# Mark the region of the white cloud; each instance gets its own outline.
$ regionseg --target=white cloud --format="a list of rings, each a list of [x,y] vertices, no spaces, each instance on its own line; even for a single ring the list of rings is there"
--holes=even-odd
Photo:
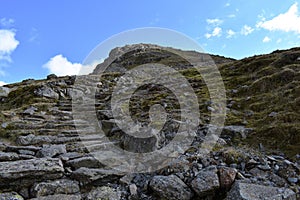
[[[225,7],[229,7],[231,4],[229,2],[225,4]]]
[[[43,65],[43,68],[47,68],[49,71],[49,73],[51,73],[55,74],[59,76],[74,75],[78,75],[78,74],[82,75],[91,73],[94,69],[96,65],[103,61],[102,59],[98,61],[96,61],[90,65],[83,65],[79,63],[73,63],[69,61],[68,60],[67,58],[60,54],[51,58],[47,63]]]
[[[2,81],[0,81],[0,86],[1,86],[8,84]]]
[[[226,17],[231,18],[235,18],[237,16],[234,14],[230,14]]]
[[[227,30],[227,34],[226,38],[230,38],[234,36],[236,33],[235,31],[234,33],[234,31],[230,29],[231,30]]]
[[[271,41],[271,40],[268,36],[264,37],[263,42],[263,43],[267,43]]]
[[[275,42],[278,44],[282,42],[282,39],[280,38]]]
[[[253,28],[247,25],[246,26],[245,24],[241,30],[241,34],[246,36],[252,33],[254,30]]]
[[[257,27],[267,29],[265,30],[274,31],[294,32],[300,35],[300,16],[298,10],[298,3],[296,3],[292,5],[286,13],[280,14],[272,19],[267,21],[264,19],[257,24]]]
[[[5,18],[1,18],[0,21],[0,25],[4,26],[5,27],[9,27],[13,26],[14,22],[15,22],[14,19],[8,18],[10,19]]]
[[[221,25],[223,22],[224,21],[217,18],[213,19],[208,19],[206,20],[207,24],[215,26],[218,26]]]
[[[9,62],[11,62],[11,60],[10,56],[12,52],[16,49],[19,44],[19,41],[15,39],[15,32],[11,30],[1,29],[0,30],[0,60],[5,60]]]
[[[222,28],[218,27],[214,28],[214,29],[212,33],[207,33],[206,32],[205,37],[208,39],[212,37],[220,37],[222,34]]]
[[[72,63],[60,54],[51,58],[47,63],[43,65],[43,67],[48,69],[50,73],[53,73],[59,76],[71,75],[75,75],[79,74],[79,72],[82,66],[80,63]]]

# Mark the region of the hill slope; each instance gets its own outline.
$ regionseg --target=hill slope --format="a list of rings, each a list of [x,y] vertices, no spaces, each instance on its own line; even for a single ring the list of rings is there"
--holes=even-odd
[[[59,77],[50,74],[46,80],[25,80],[20,83],[10,84],[0,88],[0,198],[33,199],[139,199],[151,200],[160,199],[239,199],[243,198],[294,199],[299,198],[300,185],[300,161],[299,157],[300,147],[300,48],[272,52],[271,54],[255,56],[239,60],[189,51],[176,50],[179,54],[173,53],[175,49],[146,44],[138,44],[113,49],[104,63],[99,64],[91,75],[77,77],[73,76]],[[171,90],[159,84],[147,84],[140,87],[130,97],[129,108],[132,121],[148,126],[153,118],[161,116],[155,114],[155,108],[149,114],[152,105],[161,105],[167,113],[166,122],[159,133],[146,139],[133,137],[127,134],[117,126],[111,110],[112,93],[126,71],[147,63],[155,63],[169,66],[182,74],[191,86],[198,99],[200,115],[196,133],[191,145],[183,151],[179,149],[171,155],[177,159],[169,163],[156,170],[141,162],[136,166],[132,165],[131,158],[125,157],[118,159],[111,155],[108,147],[117,147],[139,155],[143,159],[151,159],[152,155],[146,153],[162,149],[174,139],[181,123],[181,104]],[[226,88],[226,116],[225,125],[221,136],[206,155],[203,146],[206,137],[221,129],[210,125],[212,113],[217,112],[211,99],[208,88],[203,77],[182,54],[191,59],[202,58],[201,67],[210,72],[212,57],[221,74]],[[121,163],[133,168],[130,174],[113,167]],[[77,99],[81,99],[81,110],[75,110]],[[94,152],[100,152],[104,157],[96,160]],[[99,135],[98,123],[106,136]],[[136,173],[139,168],[146,168],[145,173]],[[100,79],[99,76],[103,67],[107,67]],[[134,83],[128,82],[124,92]]]

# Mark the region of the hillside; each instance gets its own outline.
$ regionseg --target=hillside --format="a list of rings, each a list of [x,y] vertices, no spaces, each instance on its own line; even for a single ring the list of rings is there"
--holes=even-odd
[[[278,50],[266,55],[259,55],[239,60],[190,51],[185,51],[148,44],[137,44],[113,49],[106,60],[98,65],[91,75],[58,77],[50,75],[44,80],[25,80],[19,83],[10,84],[0,88],[0,199],[8,199],[13,197],[17,199],[133,199],[256,199],[299,199],[300,183],[300,49]],[[111,106],[112,94],[125,72],[146,63],[155,63],[159,66],[166,65],[179,72],[185,77],[197,98],[200,115],[194,140],[191,145],[180,154],[175,154],[176,159],[157,170],[153,170],[142,161],[138,166],[131,166],[131,158],[125,156],[117,159],[109,148],[117,147],[139,155],[162,149],[173,140],[182,123],[180,102],[170,89],[159,84],[147,84],[139,87],[128,100],[130,113],[133,122],[148,126],[153,118],[162,117],[156,111],[160,112],[161,107],[149,114],[154,105],[162,105],[167,114],[166,121],[161,130],[155,137],[143,138],[136,138],[125,133],[116,123]],[[218,102],[213,102],[210,98],[210,91],[202,75],[188,62],[202,58],[201,69],[210,72],[212,59],[220,72],[226,89],[226,115],[224,128],[220,137],[207,154],[202,153],[204,138],[222,128],[210,125],[212,113],[217,113]],[[128,165],[134,169],[128,173],[113,167],[121,164]],[[126,93],[132,86],[133,82],[125,82],[126,87],[122,88]],[[106,137],[99,136],[99,126],[104,132]],[[160,75],[176,76],[162,71]],[[99,160],[95,152],[104,155]],[[135,173],[137,169],[146,169],[141,173]],[[215,71],[208,75],[214,80]],[[115,102],[126,101],[121,98]],[[103,66],[108,68],[102,73]]]

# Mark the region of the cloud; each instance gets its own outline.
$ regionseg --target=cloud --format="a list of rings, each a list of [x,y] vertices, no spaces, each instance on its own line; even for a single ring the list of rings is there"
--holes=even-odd
[[[12,30],[0,29],[0,61],[3,60],[7,60],[5,61],[11,62],[11,58],[10,56],[15,49],[16,49],[19,44],[19,42],[15,37],[15,32]]]
[[[52,73],[53,73],[59,76],[72,75],[77,75],[82,67],[83,66],[79,63],[72,63],[60,54],[51,58],[47,63],[43,65],[43,68],[47,68],[51,74]]]
[[[230,14],[226,17],[231,18],[235,18],[237,16],[234,14]]]
[[[300,16],[298,10],[298,3],[296,3],[292,5],[286,13],[280,14],[272,19],[270,20],[265,21],[265,19],[261,20],[263,21],[258,22],[257,27],[267,29],[265,30],[274,31],[294,32],[300,35]]]
[[[225,4],[225,7],[229,7],[231,4],[229,2]]]
[[[263,42],[263,43],[267,43],[271,41],[271,40],[268,36],[264,37]]]
[[[5,18],[1,18],[0,21],[0,25],[4,27],[9,27],[13,26],[15,21],[13,20],[15,19],[8,18],[10,19]]]
[[[94,70],[95,66],[101,62],[103,62],[103,59],[96,61],[90,65],[83,65],[79,63],[73,63],[69,61],[68,60],[67,58],[60,54],[51,58],[47,63],[43,65],[43,68],[45,68],[49,70],[49,73],[51,73],[55,74],[59,76],[74,75],[82,75],[91,73]]]
[[[241,30],[241,34],[246,36],[252,33],[254,30],[253,28],[247,25],[246,26],[245,24]]]
[[[227,30],[227,34],[226,38],[230,38],[234,36],[236,33],[235,31],[234,33],[234,31],[230,29],[231,30]]]
[[[222,34],[222,28],[218,27],[215,27],[212,33],[207,33],[206,32],[205,37],[208,39],[212,37],[220,37]]]
[[[275,42],[278,44],[282,42],[282,39],[280,38]]]
[[[221,25],[223,22],[224,21],[217,18],[213,19],[208,19],[206,20],[207,24],[215,26],[218,26]]]
[[[0,86],[1,86],[8,84],[2,81],[0,81]]]

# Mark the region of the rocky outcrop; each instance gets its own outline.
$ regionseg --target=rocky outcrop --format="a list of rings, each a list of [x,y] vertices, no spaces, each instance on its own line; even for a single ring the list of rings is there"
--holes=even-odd
[[[287,116],[282,108],[269,109],[268,102],[260,102],[265,98],[277,102],[277,97],[260,94],[254,97],[252,91],[256,86],[265,92],[269,88],[260,88],[261,74],[272,74],[284,60],[280,59],[272,64],[273,56],[283,52],[276,52],[262,62],[271,60],[268,65],[272,71],[265,70],[258,73],[253,69],[258,58],[248,58],[246,67],[237,61],[220,57],[214,57],[221,64],[220,71],[227,76],[224,80],[228,88],[227,120],[221,136],[207,154],[203,153],[201,144],[207,135],[212,135],[223,127],[209,125],[210,113],[216,111],[205,90],[205,85],[200,75],[195,73],[185,61],[157,46],[141,44],[114,49],[106,62],[116,59],[111,68],[101,81],[95,75],[101,64],[95,69],[94,74],[83,79],[86,84],[97,86],[92,110],[86,109],[81,113],[82,119],[75,119],[71,97],[81,98],[92,90],[73,86],[75,77],[58,77],[52,75],[41,81],[29,80],[16,84],[8,85],[0,89],[0,199],[57,199],[62,200],[75,199],[90,200],[94,199],[129,200],[184,199],[189,200],[204,199],[298,199],[300,192],[300,156],[291,158],[281,152],[269,150],[262,141],[250,143],[260,147],[260,151],[243,145],[255,137],[261,127],[253,127],[254,124],[263,123],[263,127],[273,126],[265,130],[272,138],[276,132],[269,132],[278,122],[294,126],[286,131],[295,134],[288,139],[297,143],[297,116],[290,110]],[[139,140],[124,133],[116,124],[110,107],[111,93],[122,73],[134,66],[146,62],[169,62],[171,59],[173,68],[183,73],[199,97],[199,107],[201,111],[200,122],[196,135],[190,147],[179,154],[174,154],[177,159],[160,169],[146,173],[125,173],[109,167],[93,156],[93,151],[106,150],[107,146],[113,145],[134,153],[148,152],[164,147],[173,139],[181,122],[178,109],[180,105],[175,102],[176,98],[168,93],[166,89],[152,85],[144,86],[132,96],[131,111],[133,119],[147,125],[150,117],[148,113],[150,105],[159,104],[165,106],[169,118],[161,132],[150,140],[146,139]],[[291,83],[287,89],[281,91],[291,91],[287,95],[292,101],[279,100],[281,102],[288,102],[288,106],[297,110],[298,101],[293,92],[298,91]],[[293,64],[287,68],[293,68],[294,72],[280,73],[270,79],[280,78],[280,87],[285,87],[284,76],[295,77],[297,69]],[[259,76],[257,83],[253,84],[246,78],[234,77],[243,68],[253,78]],[[89,117],[93,113],[99,121],[99,127],[91,127],[92,122]],[[99,137],[97,130],[100,126],[109,141]],[[289,57],[289,65],[294,63],[294,56]],[[122,52],[129,50],[134,51],[122,56]],[[276,146],[279,139],[269,141]],[[285,132],[280,132],[283,142],[285,137]],[[195,55],[201,55],[194,52],[189,52]],[[88,103],[91,99],[85,99]],[[289,146],[292,150],[295,146]],[[257,73],[254,77],[252,73]]]

